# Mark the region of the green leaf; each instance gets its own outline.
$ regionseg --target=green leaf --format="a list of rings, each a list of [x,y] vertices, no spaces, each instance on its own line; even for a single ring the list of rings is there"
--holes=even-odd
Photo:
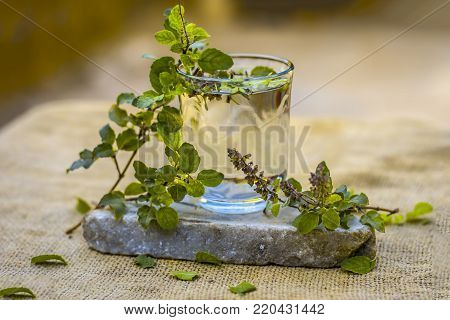
[[[264,66],[257,66],[253,68],[251,72],[251,76],[255,77],[259,77],[266,76],[273,74],[277,74],[276,73],[272,68]]]
[[[384,213],[380,213],[381,218],[382,218],[385,225],[392,224],[401,224],[405,223],[406,220],[404,216],[398,213],[387,215],[389,214]]]
[[[199,65],[202,70],[211,74],[219,70],[227,70],[233,66],[233,61],[231,57],[217,49],[210,48],[203,51],[198,62]]]
[[[175,272],[171,272],[171,275],[176,278],[180,280],[187,281],[192,281],[199,276],[197,272],[191,272],[177,271],[173,271]]]
[[[229,289],[232,293],[236,294],[240,294],[242,295],[256,290],[256,287],[252,284],[246,281],[243,281],[238,285],[234,287],[229,287]]]
[[[133,100],[135,97],[134,93],[122,93],[117,97],[116,101],[117,105],[126,104],[131,104]]]
[[[219,185],[223,180],[225,176],[221,173],[211,169],[207,170],[201,170],[197,176],[197,180],[198,180],[204,185],[208,187],[215,187]]]
[[[156,260],[149,256],[145,255],[140,255],[135,258],[135,264],[143,268],[153,268],[156,264]]]
[[[155,38],[159,43],[167,45],[172,45],[175,43],[177,43],[177,40],[175,36],[171,31],[167,30],[162,30],[155,33]]]
[[[29,297],[34,299],[36,297],[35,295],[30,289],[22,287],[13,287],[11,288],[7,288],[0,290],[0,297],[19,298],[25,298]]]
[[[319,217],[318,215],[308,211],[301,213],[294,221],[293,224],[298,230],[301,234],[306,234],[310,232],[316,228],[318,226],[319,222]]]
[[[184,66],[184,67],[188,69],[195,66],[195,62],[187,55],[185,54],[181,54],[180,59]]]
[[[200,158],[197,151],[194,147],[194,146],[188,143],[183,143],[179,149],[178,151],[180,156],[180,168],[183,172],[187,173],[191,173],[196,172],[198,168],[200,163]]]
[[[326,198],[325,203],[325,205],[332,204],[342,200],[341,196],[338,194],[335,193],[330,195]]]
[[[290,178],[287,180],[297,192],[301,192],[302,190],[302,186],[300,182],[293,178]]]
[[[132,103],[135,107],[142,109],[146,109],[153,106],[156,102],[162,101],[164,98],[164,94],[158,94],[157,92],[153,91],[147,91],[142,95],[135,98]]]
[[[182,201],[186,195],[187,193],[187,191],[185,187],[179,184],[176,184],[168,188],[168,191],[172,197],[173,201],[178,202]]]
[[[218,265],[222,264],[222,261],[220,260],[215,256],[207,252],[200,251],[196,253],[195,260],[200,263],[204,263]]]
[[[31,259],[31,263],[36,265],[37,264],[58,264],[67,265],[67,263],[65,259],[60,255],[56,255],[52,254],[53,255],[42,255],[36,256]]]
[[[206,31],[206,30],[202,28],[197,26],[193,23],[190,23],[186,25],[186,30],[190,39],[191,39],[191,42],[195,42],[194,43],[199,41],[204,40],[210,37],[210,36]]]
[[[158,184],[156,184],[149,188],[149,192],[151,195],[151,200],[154,204],[159,205],[164,204],[165,206],[169,206],[173,201],[172,197],[171,196],[167,191],[165,186]]]
[[[349,225],[352,220],[356,219],[356,217],[354,215],[350,214],[343,214],[341,218],[340,216],[340,221],[341,227],[345,229],[349,229]]]
[[[76,206],[76,211],[80,213],[81,214],[85,214],[90,211],[91,211],[92,208],[91,207],[84,199],[78,197],[77,199]]]
[[[332,208],[328,209],[322,208],[324,212],[322,216],[322,222],[325,227],[329,230],[334,230],[340,226],[340,217],[336,210]]]
[[[383,219],[377,211],[371,210],[361,217],[360,220],[361,223],[372,227],[378,231],[384,233],[385,231],[384,221]]]
[[[145,205],[139,208],[137,213],[138,217],[138,221],[141,226],[145,229],[148,229],[152,220],[156,219],[156,214],[157,210],[152,206],[149,206]]]
[[[204,186],[201,182],[198,181],[193,179],[189,179],[187,184],[186,185],[187,192],[190,196],[195,197],[199,197],[203,195],[205,191]]]
[[[141,182],[142,183],[144,183],[146,178],[147,178],[149,171],[149,169],[143,162],[139,161],[134,161],[133,164],[133,166],[135,170],[135,178]]]
[[[108,143],[102,143],[94,148],[93,153],[95,158],[106,158],[114,156],[115,154],[113,150],[112,145]]]
[[[179,5],[175,5],[171,10],[169,15],[168,16],[168,20],[170,24],[170,26],[176,30],[180,30],[183,28],[184,8],[184,7]]]
[[[87,169],[93,164],[94,160],[94,156],[93,152],[87,149],[85,149],[79,153],[80,159],[77,160],[73,162],[71,166],[65,171],[68,172],[73,171],[77,169],[82,167],[85,169]]]
[[[348,258],[341,262],[341,268],[347,271],[358,274],[366,274],[374,269],[376,265],[376,259],[370,259],[369,257],[365,256],[353,256],[355,257]]]
[[[369,204],[369,200],[366,194],[362,193],[361,194],[350,197],[352,198],[348,201],[358,206],[365,206]]]
[[[178,214],[173,208],[167,207],[161,207],[156,213],[156,219],[158,223],[158,224],[163,230],[170,231],[174,230],[177,228],[178,220]]]
[[[129,196],[138,195],[143,193],[146,191],[145,186],[144,187],[141,183],[135,182],[131,182],[125,189],[124,194]]]
[[[343,199],[348,200],[350,198],[351,194],[347,189],[347,186],[345,185],[340,185],[337,189],[336,187],[335,193],[340,194]]]
[[[178,109],[174,108],[175,107],[164,106],[160,113],[157,115],[158,124],[164,131],[171,132],[175,132],[181,129],[183,125],[183,120]]]
[[[170,132],[166,130],[164,130],[163,126],[158,123],[157,126],[157,131],[163,140],[164,144],[168,147],[173,150],[178,150],[180,147],[183,141],[182,132],[181,130],[174,132]]]
[[[413,210],[407,213],[406,214],[406,220],[409,221],[416,221],[420,219],[424,215],[432,212],[434,207],[430,204],[426,202],[420,202],[415,205],[415,206]]]
[[[122,193],[118,191],[114,191],[103,196],[99,203],[99,206],[109,206],[112,210],[116,219],[120,219],[126,212],[126,205],[125,200]]]
[[[174,58],[170,57],[163,57],[156,60],[155,60],[151,66],[150,73],[149,75],[151,84],[154,90],[155,90],[160,93],[162,93],[162,86],[160,82],[159,75],[163,72],[175,73],[175,62]]]
[[[138,135],[136,133],[134,129],[130,128],[120,133],[117,137],[117,147],[121,150],[130,151],[134,151],[138,149],[141,146],[142,142],[138,139]]]
[[[280,211],[281,205],[280,203],[277,203],[272,205],[271,210],[273,216],[278,217]]]
[[[103,143],[106,143],[111,145],[114,143],[115,139],[115,133],[113,129],[107,124],[100,129],[99,133]]]
[[[173,182],[177,174],[177,172],[175,168],[169,165],[165,165],[167,166],[164,166],[158,170],[159,173],[161,178],[166,182],[170,183]]]
[[[109,116],[110,120],[114,122],[118,125],[122,127],[124,127],[127,125],[129,118],[128,120],[128,115],[126,111],[118,107],[118,105],[114,105],[110,108],[109,112]]]

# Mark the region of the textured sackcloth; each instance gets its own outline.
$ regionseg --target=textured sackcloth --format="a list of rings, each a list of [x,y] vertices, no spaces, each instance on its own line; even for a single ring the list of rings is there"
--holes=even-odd
[[[415,120],[389,120],[369,123],[353,120],[311,119],[292,119],[300,127],[308,124],[311,129],[302,150],[310,167],[314,167],[321,159],[326,159],[336,184],[344,182],[368,194],[372,204],[409,209],[418,201],[429,201],[436,207],[429,225],[389,226],[385,235],[378,233],[378,265],[374,271],[364,276],[350,274],[337,269],[318,269],[263,266],[225,265],[218,267],[183,261],[159,260],[155,269],[142,269],[134,265],[132,257],[105,255],[88,249],[78,229],[70,239],[63,231],[81,218],[74,210],[75,196],[96,200],[111,186],[115,173],[112,161],[102,159],[88,171],[83,170],[66,175],[64,171],[83,147],[93,147],[98,141],[97,130],[107,122],[107,103],[67,101],[36,108],[0,131],[0,288],[23,285],[33,290],[39,299],[381,299],[449,299],[449,276],[450,140],[450,130]],[[68,266],[35,266],[30,264],[30,257],[48,253],[62,254],[69,262]],[[251,281],[258,290],[242,297],[228,292],[228,285],[235,285],[244,280]],[[195,282],[177,281],[168,274],[175,270],[196,271],[201,275]]]

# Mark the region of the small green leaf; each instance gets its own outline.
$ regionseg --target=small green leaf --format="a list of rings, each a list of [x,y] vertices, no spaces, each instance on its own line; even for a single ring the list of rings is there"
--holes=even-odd
[[[198,180],[204,185],[208,187],[215,187],[219,185],[223,180],[225,176],[221,173],[214,170],[208,169],[210,170],[202,170],[197,176],[197,180]]]
[[[330,195],[326,198],[325,203],[325,205],[332,204],[342,200],[342,197],[338,194],[335,193]]]
[[[147,176],[149,172],[149,169],[143,162],[139,161],[134,161],[133,164],[133,166],[135,170],[135,178],[141,182],[142,183],[144,183]]]
[[[382,218],[385,225],[392,224],[401,224],[405,223],[406,220],[404,216],[398,213],[387,215],[389,214],[384,213],[380,213],[381,218]]]
[[[189,179],[187,184],[186,185],[187,192],[190,196],[195,197],[199,197],[203,195],[205,191],[204,185],[200,182],[196,180],[192,179]]]
[[[116,219],[120,219],[126,212],[126,207],[125,200],[122,193],[118,191],[114,191],[114,192],[106,194],[103,196],[99,203],[99,206],[103,207],[105,206],[109,206],[112,210]]]
[[[131,128],[128,129],[120,133],[117,137],[117,147],[121,150],[129,151],[133,151],[137,150],[140,146],[141,144],[135,131]]]
[[[251,72],[251,76],[256,77],[268,76],[269,75],[277,73],[272,68],[264,66],[257,66],[253,68]]]
[[[116,98],[117,105],[126,104],[131,104],[135,96],[133,93],[122,93]]]
[[[200,163],[200,158],[197,151],[194,147],[194,146],[188,143],[183,143],[179,149],[178,151],[180,156],[180,168],[183,172],[187,173],[191,173],[196,172],[198,168]]]
[[[416,221],[420,219],[424,215],[432,212],[434,207],[430,204],[426,202],[420,202],[415,205],[415,206],[413,210],[407,213],[406,214],[406,220],[409,221]]]
[[[168,20],[170,24],[170,26],[176,30],[180,30],[183,28],[184,8],[184,7],[179,5],[175,5],[171,10],[168,16]]]
[[[360,193],[362,194],[352,196],[349,201],[349,202],[358,206],[365,206],[369,204],[369,200],[367,196],[363,193]]]
[[[132,103],[133,105],[134,106],[141,109],[145,109],[151,107],[157,102],[162,101],[164,98],[164,94],[158,94],[157,92],[153,91],[147,91],[142,95],[135,98]]]
[[[152,206],[149,206],[145,205],[139,208],[137,213],[138,217],[138,221],[141,226],[145,229],[148,229],[152,220],[156,219],[156,214],[157,210]]]
[[[114,122],[118,125],[122,127],[124,127],[127,125],[128,121],[128,115],[126,111],[118,107],[118,105],[114,105],[110,108],[109,112],[109,116],[110,120]]]
[[[341,227],[345,229],[349,229],[350,222],[357,218],[354,215],[350,214],[343,214],[341,218],[340,216],[340,221]]]
[[[215,256],[207,252],[200,251],[196,253],[195,260],[200,263],[204,263],[218,265],[222,264],[222,261],[220,260]]]
[[[360,220],[361,223],[372,227],[378,231],[384,233],[385,231],[384,221],[383,219],[377,211],[371,210],[361,217]]]
[[[73,162],[71,166],[65,171],[68,172],[73,171],[79,168],[83,167],[84,169],[88,169],[93,163],[95,161],[93,152],[87,149],[85,149],[79,153],[80,159]]]
[[[156,260],[149,256],[145,255],[140,255],[135,258],[135,264],[143,268],[153,268],[156,264]]]
[[[273,216],[278,217],[280,211],[281,205],[280,203],[277,203],[272,205],[271,210]]]
[[[176,229],[178,224],[178,214],[173,208],[169,207],[161,207],[156,213],[156,219],[158,223],[158,224],[162,229],[167,231],[171,231]]]
[[[219,50],[212,48],[210,48],[203,51],[198,62],[199,65],[202,70],[211,74],[219,70],[227,70],[233,66],[233,62],[232,58],[228,55],[224,53]]]
[[[142,194],[143,193],[146,191],[145,186],[144,187],[141,183],[135,182],[131,182],[125,189],[124,194],[129,196]]]
[[[346,185],[342,185],[337,188],[336,187],[335,193],[340,194],[343,199],[348,200],[350,198],[351,194],[352,193],[347,190],[347,186]]]
[[[167,45],[172,45],[177,42],[177,40],[175,36],[171,31],[167,30],[162,30],[155,33],[155,38],[159,43]]]
[[[106,143],[111,145],[114,143],[115,139],[115,133],[113,129],[107,124],[100,129],[99,133],[103,143]]]
[[[316,228],[318,226],[319,222],[319,216],[316,214],[306,211],[301,214],[294,220],[293,224],[298,230],[301,234],[306,234],[310,232]]]
[[[11,288],[7,288],[0,290],[0,297],[19,298],[33,298],[33,300],[36,296],[35,295],[30,289],[22,287],[13,287]]]
[[[38,255],[40,256],[36,256],[31,259],[31,263],[36,265],[37,264],[58,264],[67,265],[67,263],[65,259],[60,255]]]
[[[112,145],[108,143],[103,143],[101,144],[100,144],[94,148],[93,153],[95,158],[106,158],[114,156],[115,154],[113,150]]]
[[[176,184],[168,188],[168,191],[172,197],[173,201],[175,202],[179,202],[183,200],[187,193],[187,191],[185,187],[179,184]]]
[[[243,281],[238,285],[234,287],[229,287],[229,290],[233,293],[242,295],[256,290],[256,287],[252,284],[246,281]]]
[[[181,129],[183,124],[183,121],[179,110],[173,107],[165,106],[159,113],[157,117],[158,123],[158,125],[160,125],[164,131],[171,132],[175,132]]]
[[[168,147],[173,150],[178,150],[183,142],[182,134],[181,130],[174,132],[170,132],[164,129],[164,126],[159,123],[157,123],[157,131],[163,140],[164,144]]]
[[[177,172],[175,168],[169,165],[166,165],[159,169],[158,172],[159,173],[161,178],[166,182],[169,183],[173,182],[177,174]]]
[[[78,197],[77,199],[76,206],[76,211],[80,213],[81,214],[85,214],[90,211],[92,209],[88,202],[87,202],[83,199]]]
[[[175,272],[171,272],[171,275],[176,278],[180,280],[187,281],[192,281],[199,276],[197,272],[191,272],[177,271],[173,271]]]
[[[292,185],[297,192],[301,192],[302,190],[302,186],[300,182],[293,178],[289,178],[287,181]]]
[[[340,217],[336,210],[332,208],[328,209],[323,208],[324,214],[323,212],[322,218],[322,222],[325,227],[329,230],[334,230],[340,226]]]
[[[159,75],[163,72],[175,73],[175,62],[174,58],[170,57],[163,57],[154,61],[151,66],[150,73],[149,75],[151,84],[154,90],[155,90],[160,93],[162,93],[162,86],[160,82]]]
[[[374,269],[376,265],[376,259],[370,259],[369,257],[365,256],[353,256],[355,257],[348,258],[341,262],[341,268],[347,271],[358,274],[366,274]]]

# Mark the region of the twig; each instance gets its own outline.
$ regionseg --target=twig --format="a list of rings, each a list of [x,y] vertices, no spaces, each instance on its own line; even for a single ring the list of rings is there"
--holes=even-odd
[[[189,39],[185,25],[184,17],[182,12],[181,9],[181,0],[178,1],[180,16],[182,21],[182,25],[183,29],[186,39],[186,48],[183,49],[183,52],[185,55],[189,48]]]
[[[399,212],[399,208],[391,209],[384,208],[376,206],[365,206],[361,208],[364,209],[369,209],[377,211],[380,211],[389,212],[389,215],[391,215]]]
[[[119,166],[117,160],[115,156],[113,158],[115,164],[118,171],[118,176],[115,182],[109,190],[108,193],[111,193],[118,185],[124,177],[132,161],[137,153],[138,149],[134,150],[122,171],[120,171]],[[77,224],[70,228],[65,231],[66,234],[70,234],[74,232],[77,228],[81,226],[82,222],[82,218]],[[143,137],[145,136],[145,130],[141,129],[138,135],[139,139],[139,140]],[[102,208],[100,207],[102,206],[98,205],[94,208],[97,209]]]

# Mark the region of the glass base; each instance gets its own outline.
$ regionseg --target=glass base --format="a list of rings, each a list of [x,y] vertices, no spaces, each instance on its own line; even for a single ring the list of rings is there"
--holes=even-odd
[[[205,193],[198,203],[204,209],[218,213],[229,214],[242,214],[258,212],[262,211],[266,207],[266,203],[247,183],[237,183],[225,180],[223,183],[216,187],[206,189]]]
[[[234,202],[217,200],[213,200],[202,197],[199,202],[199,206],[207,210],[218,213],[227,214],[244,214],[260,212],[265,209],[266,203],[263,199],[255,199],[251,201],[242,201]]]

